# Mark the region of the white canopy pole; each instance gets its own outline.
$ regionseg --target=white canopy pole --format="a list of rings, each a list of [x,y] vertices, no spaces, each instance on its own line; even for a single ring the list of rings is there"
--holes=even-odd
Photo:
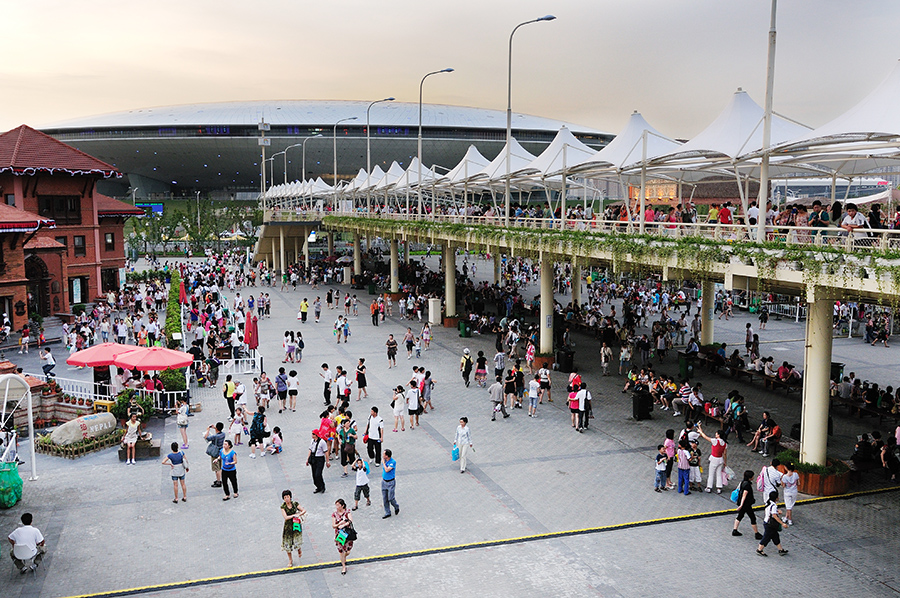
[[[763,151],[760,173],[759,210],[760,216],[757,223],[757,241],[764,242],[766,237],[765,215],[767,211],[769,178],[769,152],[773,113],[773,93],[776,43],[776,24],[777,0],[772,0],[771,7],[771,20],[769,34],[767,72],[766,93],[763,138],[762,152]]]
[[[644,235],[645,229],[645,196],[646,174],[647,142],[647,130],[645,129],[642,133],[642,157],[641,168],[640,191],[640,196],[639,233]]]

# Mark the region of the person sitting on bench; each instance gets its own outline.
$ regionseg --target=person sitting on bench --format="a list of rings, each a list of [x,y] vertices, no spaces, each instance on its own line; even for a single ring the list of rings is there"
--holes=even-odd
[[[769,435],[769,431],[776,425],[775,421],[771,418],[768,411],[764,411],[762,415],[763,418],[761,424],[755,432],[753,437],[750,443],[746,444],[753,451],[759,450],[759,444],[761,439]]]

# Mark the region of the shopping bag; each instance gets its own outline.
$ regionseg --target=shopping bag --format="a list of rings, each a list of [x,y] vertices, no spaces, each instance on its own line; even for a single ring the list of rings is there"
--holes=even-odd
[[[451,456],[453,462],[458,461],[459,457],[459,448],[455,445],[451,451]]]

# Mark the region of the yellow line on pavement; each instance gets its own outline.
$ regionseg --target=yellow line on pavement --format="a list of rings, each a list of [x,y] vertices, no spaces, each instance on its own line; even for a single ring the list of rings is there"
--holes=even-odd
[[[529,535],[518,537],[475,542],[432,548],[385,554],[348,560],[348,565],[356,565],[445,553],[530,542],[565,537],[614,531],[631,528],[720,516],[735,513],[734,507],[728,509],[660,518],[602,526]],[[313,564],[181,581],[102,592],[76,595],[67,598],[111,598],[209,585],[317,570],[336,568],[340,566],[339,560]],[[856,492],[836,496],[805,499],[796,501],[798,505],[813,504],[880,494],[900,490],[900,486]],[[763,509],[764,505],[757,505],[755,509]]]

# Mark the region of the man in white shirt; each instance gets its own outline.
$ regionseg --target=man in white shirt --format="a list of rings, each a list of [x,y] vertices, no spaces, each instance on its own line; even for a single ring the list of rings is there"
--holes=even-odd
[[[22,526],[13,531],[8,537],[9,542],[13,546],[10,555],[16,567],[20,569],[21,573],[25,573],[31,569],[36,568],[40,563],[45,552],[45,539],[39,530],[31,525],[33,520],[32,514],[26,512],[21,517]],[[16,558],[14,550],[18,546],[25,553],[34,554],[34,565],[27,567],[25,561]]]
[[[406,397],[409,420],[411,430],[419,424],[419,419],[418,414],[420,394],[417,381],[413,378],[409,383],[409,388],[406,392]]]
[[[380,467],[381,463],[382,436],[384,424],[383,420],[378,414],[378,407],[372,406],[364,435],[368,437],[367,443],[367,450],[370,461],[374,463],[375,467]]]
[[[867,238],[868,236],[865,232],[867,222],[865,217],[859,213],[856,205],[852,203],[847,203],[846,208],[847,212],[844,216],[840,224],[841,228],[847,231],[857,238]]]
[[[754,226],[758,221],[759,213],[759,209],[755,202],[751,202],[750,206],[747,211],[748,223]]]
[[[764,486],[763,496],[767,499],[771,491],[777,491],[781,485],[782,473],[777,469],[781,462],[777,459],[773,459],[770,466],[766,466],[762,471]]]

